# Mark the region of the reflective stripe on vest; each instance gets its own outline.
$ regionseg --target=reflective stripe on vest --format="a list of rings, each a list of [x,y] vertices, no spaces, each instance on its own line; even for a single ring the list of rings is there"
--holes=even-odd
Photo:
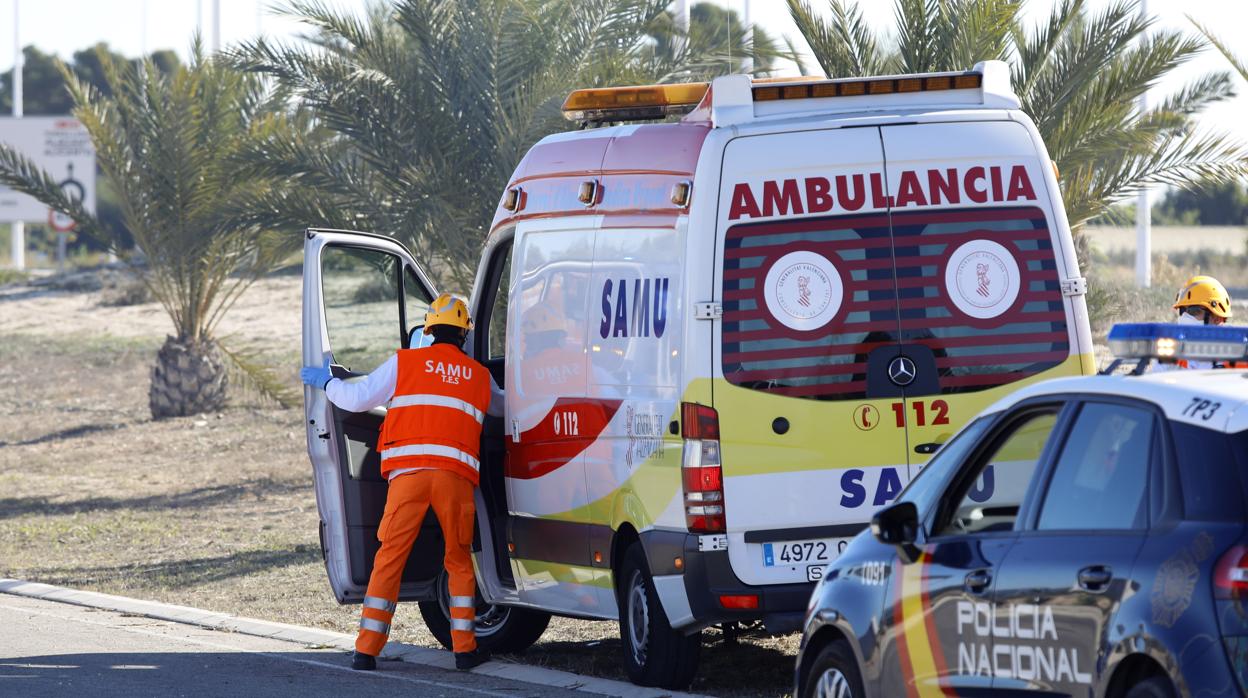
[[[391,448],[381,451],[380,456],[383,461],[392,458],[410,456],[437,456],[456,460],[470,467],[475,471],[479,471],[479,460],[474,456],[454,447],[434,444],[415,444]]]
[[[461,411],[469,415],[479,424],[483,423],[485,414],[467,401],[451,397],[425,394],[427,395],[409,395],[395,396],[389,403],[390,409],[417,406],[431,406],[444,407]]]

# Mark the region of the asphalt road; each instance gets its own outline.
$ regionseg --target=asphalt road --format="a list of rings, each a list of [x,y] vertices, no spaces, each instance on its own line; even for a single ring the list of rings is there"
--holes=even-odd
[[[170,696],[297,696],[308,698],[363,694],[373,698],[385,696],[490,696],[558,698],[585,698],[585,693],[396,661],[381,662],[376,672],[350,671],[350,655],[335,649],[318,649],[273,639],[224,632],[113,612],[9,595],[0,595],[0,695],[29,697],[83,695],[102,697],[151,695]]]

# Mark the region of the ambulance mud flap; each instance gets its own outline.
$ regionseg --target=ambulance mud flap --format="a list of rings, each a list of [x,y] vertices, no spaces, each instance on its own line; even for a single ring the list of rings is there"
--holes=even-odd
[[[774,634],[790,633],[800,629],[806,607],[814,588],[813,583],[752,586],[742,583],[733,571],[726,550],[699,551],[699,536],[680,532],[648,531],[640,534],[656,589],[672,626],[689,633],[723,622],[762,620],[767,632]],[[744,596],[755,595],[759,601],[755,609],[726,609],[720,602],[720,596]],[[677,558],[681,560],[680,568],[675,565]]]

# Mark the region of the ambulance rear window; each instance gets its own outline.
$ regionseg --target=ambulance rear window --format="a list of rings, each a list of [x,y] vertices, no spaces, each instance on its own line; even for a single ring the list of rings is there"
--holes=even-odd
[[[940,393],[976,391],[1014,382],[1058,365],[1069,356],[1067,325],[1047,222],[1041,209],[1031,207],[928,210],[877,214],[741,224],[726,231],[723,278],[723,370],[726,379],[735,385],[779,394],[826,400],[869,398],[868,353],[884,345],[903,344],[928,346],[934,356]]]

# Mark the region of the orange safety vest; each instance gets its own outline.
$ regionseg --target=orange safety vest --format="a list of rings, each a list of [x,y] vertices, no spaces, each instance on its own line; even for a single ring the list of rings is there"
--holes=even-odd
[[[479,455],[482,424],[491,399],[490,377],[486,368],[451,344],[438,344],[426,348],[399,350],[395,393],[388,406],[388,411],[381,428],[379,447],[382,476],[397,468],[440,468],[460,474],[476,485],[479,481]]]

